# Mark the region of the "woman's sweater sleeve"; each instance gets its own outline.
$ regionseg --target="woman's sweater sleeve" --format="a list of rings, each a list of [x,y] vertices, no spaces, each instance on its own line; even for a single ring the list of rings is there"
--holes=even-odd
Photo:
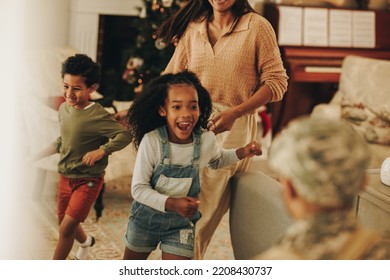
[[[270,89],[272,93],[272,97],[271,102],[280,101],[287,90],[288,81],[288,77],[285,70],[278,45],[275,33],[270,23],[265,19],[259,16],[260,22],[256,25],[258,34],[263,34],[258,37],[260,49],[259,48],[258,62],[257,66],[261,73],[260,80],[261,85],[267,84]]]

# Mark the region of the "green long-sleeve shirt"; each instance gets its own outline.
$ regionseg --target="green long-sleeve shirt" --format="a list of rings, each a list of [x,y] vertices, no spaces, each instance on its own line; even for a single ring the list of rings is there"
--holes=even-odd
[[[100,177],[104,175],[104,171],[108,163],[108,156],[114,152],[122,149],[130,143],[131,139],[130,135],[124,126],[118,122],[99,104],[95,104],[83,110],[76,109],[64,103],[59,107],[60,136],[55,143],[57,150],[60,154],[60,160],[58,166],[59,172],[66,177],[71,178]],[[101,148],[106,152],[106,155],[92,166],[88,166],[82,163],[82,159],[85,153]]]

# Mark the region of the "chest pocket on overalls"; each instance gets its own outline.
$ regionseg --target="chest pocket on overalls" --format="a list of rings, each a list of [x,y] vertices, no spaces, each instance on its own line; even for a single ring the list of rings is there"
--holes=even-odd
[[[173,197],[186,197],[190,189],[192,182],[192,178],[174,178],[168,177],[163,174],[160,174],[155,187],[155,190],[162,194]]]

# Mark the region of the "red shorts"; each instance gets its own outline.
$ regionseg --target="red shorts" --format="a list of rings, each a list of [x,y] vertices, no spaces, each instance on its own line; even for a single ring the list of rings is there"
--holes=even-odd
[[[67,178],[61,175],[59,181],[58,202],[58,218],[59,224],[65,216],[65,214],[70,216],[80,222],[84,222],[88,215],[93,204],[97,198],[99,194],[104,182],[103,178],[96,177],[90,178]]]

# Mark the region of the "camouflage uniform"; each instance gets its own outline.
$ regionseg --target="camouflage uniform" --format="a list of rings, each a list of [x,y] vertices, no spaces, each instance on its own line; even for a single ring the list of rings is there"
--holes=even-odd
[[[343,121],[305,117],[294,121],[274,139],[269,154],[269,165],[282,176],[291,182],[294,190],[303,200],[321,209],[321,211],[311,211],[306,218],[296,221],[288,230],[280,243],[255,259],[390,259],[390,232],[382,236],[378,233],[362,229],[359,225],[352,210],[354,200],[362,188],[366,169],[370,159],[370,154],[366,141],[355,132],[351,126]]]

